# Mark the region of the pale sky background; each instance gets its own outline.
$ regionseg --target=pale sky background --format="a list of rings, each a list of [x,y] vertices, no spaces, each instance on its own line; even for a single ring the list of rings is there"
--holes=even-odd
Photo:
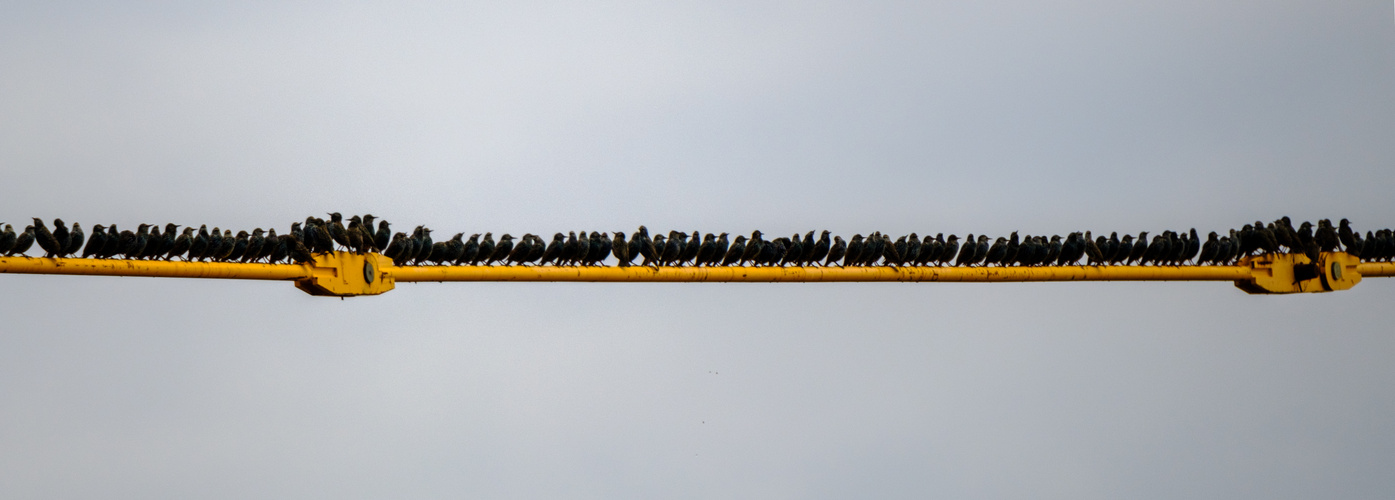
[[[1390,1],[1015,1],[992,2],[448,2],[127,2],[0,2],[0,220],[20,224],[34,216],[132,227],[142,222],[281,229],[309,214],[372,212],[404,228],[426,223],[442,233],[670,230],[868,233],[1222,230],[1259,219],[1349,217],[1362,229],[1395,226],[1395,18]],[[288,283],[5,275],[0,280],[0,492],[4,498],[1158,498],[1395,498],[1395,279],[1369,279],[1347,293],[1250,297],[1226,283],[897,284],[403,284],[385,296],[339,300],[307,296]]]

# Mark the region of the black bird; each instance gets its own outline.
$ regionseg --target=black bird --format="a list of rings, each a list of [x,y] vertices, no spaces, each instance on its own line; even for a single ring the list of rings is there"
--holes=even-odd
[[[1003,261],[1006,256],[1008,243],[1006,237],[997,237],[986,253],[983,263],[985,266],[995,264],[999,264],[1006,265]]]
[[[54,252],[56,257],[64,257],[69,244],[69,230],[61,219],[55,219],[52,233],[57,243],[57,250]]]
[[[566,240],[563,245],[561,253],[559,258],[558,265],[573,265],[581,260],[585,252],[589,251],[589,243],[578,239],[575,231],[570,231]]]
[[[964,243],[959,252],[955,260],[955,266],[966,266],[971,264],[977,251],[977,248],[974,236],[971,232],[966,238]]]
[[[796,266],[800,265],[800,260],[803,258],[804,252],[803,246],[798,234],[796,233],[785,243],[786,251],[778,264],[782,266],[792,264]]]
[[[746,249],[746,237],[743,235],[738,235],[722,258],[721,265],[726,266],[730,266],[741,262]]]
[[[762,246],[761,253],[758,258],[762,264],[769,266],[778,265],[780,260],[786,252],[787,248],[784,243],[785,238],[781,237],[770,241]]]
[[[826,267],[832,264],[839,262],[846,254],[848,247],[847,243],[842,240],[841,236],[834,236],[822,265]],[[829,233],[825,231],[825,237]]]
[[[285,235],[280,238],[286,249],[287,256],[295,263],[299,264],[314,261],[313,255],[310,249],[301,242],[290,235]]]
[[[708,233],[704,238],[698,249],[695,259],[694,265],[701,266],[708,263],[713,257],[714,252],[716,252],[716,235]]]
[[[1019,232],[1015,231],[1010,234],[1007,245],[1004,257],[1000,261],[1001,265],[1007,266],[1016,261],[1021,244],[1018,233]]]
[[[148,259],[157,252],[162,245],[162,237],[158,225],[150,225],[147,229],[146,240],[146,244],[142,250],[136,255],[132,256],[128,256],[128,258],[139,259]]]
[[[1346,252],[1359,259],[1363,256],[1365,242],[1357,232],[1351,236],[1352,240],[1351,244],[1346,246]]]
[[[164,231],[158,253],[154,254],[153,258],[168,260],[168,255],[174,247],[175,242],[178,238],[178,228],[182,226],[172,223],[167,223]]]
[[[905,262],[909,245],[908,241],[911,237],[907,236],[903,236],[892,242],[888,236],[883,236],[884,247],[883,252],[884,263],[889,266],[894,267],[898,267],[904,264]]]
[[[656,253],[652,263],[656,268],[664,265],[663,256],[666,247],[667,239],[663,234],[653,236],[652,240],[656,251]],[[646,259],[643,265],[648,265],[652,262]]]
[[[385,249],[390,242],[391,232],[390,225],[386,219],[378,222],[378,228],[374,240],[375,247],[381,251]]]
[[[326,227],[329,235],[333,241],[348,250],[352,250],[351,241],[349,238],[348,232],[343,223],[343,219],[341,214],[337,212],[329,213],[331,219]]]
[[[979,234],[976,251],[972,264],[980,264],[986,256],[989,248],[990,248],[990,243],[987,236]]]
[[[751,237],[747,240],[743,254],[739,265],[745,265],[746,262],[750,262],[754,265],[759,265],[758,258],[763,251],[765,243],[762,237],[761,231],[757,230],[752,233]]]
[[[943,266],[948,265],[956,259],[956,256],[961,250],[959,242],[959,236],[952,234],[944,241],[938,260],[938,265]]]
[[[604,234],[594,231],[590,235],[590,250],[587,261],[588,265],[599,265],[608,257],[611,252],[611,246],[610,241]]]
[[[490,265],[495,262],[502,261],[510,254],[514,246],[513,237],[508,234],[503,234],[495,245],[492,253],[484,263],[484,265]]]
[[[1155,235],[1151,242],[1146,248],[1142,259],[1142,263],[1160,265],[1162,260],[1169,250],[1169,243],[1165,230],[1164,234]]]
[[[1183,262],[1190,261],[1196,258],[1200,250],[1201,242],[1195,228],[1191,228],[1189,234],[1185,247],[1180,259]],[[1277,245],[1275,245],[1275,250],[1277,253]]]
[[[275,252],[275,248],[278,241],[278,237],[274,228],[269,228],[263,238],[263,244],[260,252],[259,259],[264,260],[269,263],[271,263],[270,257]]]
[[[1116,264],[1119,262],[1120,250],[1120,241],[1116,232],[1111,232],[1110,238],[1107,241],[1106,248],[1102,248],[1102,249],[1106,255],[1107,262],[1111,264]]]
[[[531,251],[524,258],[523,263],[531,263],[540,259],[544,254],[546,250],[546,243],[539,236],[530,234],[531,244],[530,243]]]
[[[346,237],[348,241],[349,250],[360,254],[364,253],[366,246],[364,239],[365,234],[362,228],[361,221],[357,215],[351,218],[346,231]]]
[[[6,253],[7,256],[18,254],[22,255],[29,250],[36,239],[35,228],[31,225],[26,227],[24,231],[17,236],[13,245]]]
[[[1359,236],[1353,232],[1348,219],[1344,218],[1339,222],[1338,235],[1339,239],[1343,247],[1349,251],[1353,248],[1357,248],[1359,253],[1360,246],[1355,243]]]
[[[1296,231],[1293,227],[1289,218],[1285,216],[1273,222],[1273,229],[1277,242],[1286,248],[1289,253],[1293,252],[1298,246],[1298,240]]]
[[[304,232],[299,221],[292,224],[288,234],[303,242],[305,242],[307,237]]]
[[[240,230],[236,236],[232,250],[231,250],[224,259],[230,262],[240,260],[246,253],[250,241],[250,234],[244,230]],[[147,247],[152,242],[148,239]]]
[[[441,257],[441,263],[447,265],[451,265],[460,259],[464,252],[466,245],[463,240],[463,233],[458,233],[446,242],[444,254]]]
[[[491,232],[487,232],[479,243],[476,259],[471,261],[472,264],[483,265],[492,256],[496,246],[496,245]]]
[[[1218,260],[1220,249],[1220,242],[1218,234],[1213,231],[1208,234],[1208,238],[1201,246],[1197,264],[1203,264],[1214,263]]]
[[[83,246],[85,236],[79,223],[74,222],[69,233],[65,247],[62,253],[66,256],[76,254]]]
[[[43,220],[37,217],[33,219],[35,240],[46,254],[45,257],[54,257],[59,255],[63,248],[63,244],[58,241],[54,234],[50,232],[44,224]]]
[[[1118,243],[1112,262],[1114,264],[1125,263],[1128,261],[1133,249],[1133,235],[1126,234]]]
[[[617,267],[627,267],[632,263],[634,256],[630,251],[631,247],[627,241],[626,236],[624,232],[613,232],[612,252],[617,261]],[[560,255],[561,246],[564,241],[561,234],[557,233],[547,251],[552,254],[555,249],[557,255]],[[547,261],[547,254],[544,254],[543,264]]]
[[[1030,266],[1035,264],[1038,250],[1038,243],[1036,239],[1029,235],[1027,235],[1022,238],[1017,254],[1013,260],[1017,265],[1024,266]]]
[[[471,235],[469,239],[465,241],[460,257],[456,260],[455,265],[466,265],[474,263],[478,260],[481,250],[480,235],[476,233]]]
[[[236,248],[237,240],[233,235],[231,229],[224,229],[224,242],[223,250],[214,257],[219,261],[224,262],[228,261],[231,255]],[[147,243],[149,242],[148,236],[145,236]],[[138,231],[138,238],[142,237]]]
[[[1297,232],[1300,249],[1311,261],[1316,261],[1321,250],[1320,244],[1317,241],[1311,223],[1305,221],[1300,226]]]
[[[240,260],[243,262],[251,262],[259,259],[262,255],[262,250],[264,243],[264,231],[260,228],[255,228],[248,241],[247,247]]]
[[[675,263],[680,255],[683,247],[681,242],[686,238],[686,234],[674,231],[670,231],[669,235],[660,258],[661,265],[671,265]]]
[[[18,236],[15,232],[12,225],[8,224],[4,224],[4,231],[0,231],[0,255],[8,255],[9,253],[14,247],[17,241]]]
[[[115,223],[107,227],[106,232],[105,242],[99,253],[97,254],[100,258],[109,259],[117,255],[122,247],[121,241],[121,231],[119,231]]]
[[[395,265],[400,266],[404,264],[400,258],[405,249],[407,234],[399,232],[394,235],[384,250],[383,255],[393,260]]]
[[[689,263],[695,260],[701,249],[702,240],[702,236],[699,231],[694,231],[691,236],[685,238],[685,245],[679,256],[679,262],[685,263]]]
[[[546,248],[539,262],[540,265],[547,264],[560,258],[562,254],[562,250],[566,243],[566,237],[560,232],[555,234],[553,240]],[[619,252],[617,252],[617,258],[622,262],[621,267],[628,265],[628,261],[620,256]],[[623,239],[623,232],[620,237]]]
[[[137,231],[133,234],[131,239],[128,244],[124,247],[122,253],[128,258],[134,259],[141,255],[149,242],[148,237],[150,224],[140,224]],[[225,246],[231,251],[231,243]],[[123,232],[123,240],[125,235]]]
[[[818,264],[827,265],[827,258],[830,254],[833,242],[830,239],[831,231],[823,230],[813,249],[808,260],[811,264]],[[831,259],[835,261],[838,259]]]
[[[1318,224],[1318,227],[1314,238],[1323,252],[1331,252],[1336,250],[1340,242],[1336,229],[1332,225],[1330,219],[1321,219]]]
[[[413,261],[418,265],[425,263],[434,249],[434,244],[431,237],[432,229],[422,226],[420,234],[419,245],[416,257]]]
[[[800,241],[803,252],[799,260],[800,264],[805,266],[810,265],[817,264],[821,258],[815,258],[814,255],[816,246],[816,242],[813,236],[815,231],[808,231],[801,242]]]
[[[312,253],[326,253],[334,250],[333,246],[334,240],[325,225],[318,220],[313,218],[308,218],[303,229],[305,237],[303,242]]]
[[[864,237],[860,234],[855,234],[847,244],[843,261],[841,267],[855,266],[859,264],[862,258],[864,243]]]
[[[1077,232],[1073,232],[1068,234],[1066,239],[1062,246],[1062,250],[1056,261],[1056,265],[1075,265],[1084,254],[1085,247],[1081,233]]]
[[[1134,241],[1131,251],[1128,256],[1127,263],[1132,263],[1136,262],[1140,265],[1144,264],[1143,257],[1146,252],[1149,240],[1147,239],[1148,231],[1142,231]]]
[[[1099,242],[1093,240],[1091,231],[1087,231],[1084,236],[1083,240],[1084,248],[1084,252],[1087,257],[1087,265],[1101,265],[1105,262],[1103,252],[1100,248]]]
[[[88,258],[94,256],[99,256],[106,242],[105,226],[97,224],[92,227],[92,233],[88,239],[82,253],[82,258]],[[4,253],[4,245],[0,242],[0,253]],[[12,228],[9,232],[10,237],[13,237]]]
[[[729,234],[724,232],[719,235],[711,258],[708,263],[710,265],[717,265],[722,262],[730,246],[730,243],[728,239]]]
[[[264,251],[267,263],[275,263],[280,262],[286,259],[288,255],[287,240],[298,240],[294,236],[289,234],[277,237],[274,228],[269,231],[264,244]]]
[[[506,256],[503,260],[509,265],[521,265],[532,251],[531,241],[532,233],[525,233],[520,240]]]
[[[1061,237],[1058,235],[1053,235],[1047,245],[1047,252],[1042,261],[1043,264],[1049,266],[1056,263],[1064,252],[1064,246]]]
[[[642,265],[646,266],[657,261],[658,252],[657,248],[651,239],[645,226],[641,225],[632,236],[630,242],[630,252],[632,258],[637,255],[642,257]]]

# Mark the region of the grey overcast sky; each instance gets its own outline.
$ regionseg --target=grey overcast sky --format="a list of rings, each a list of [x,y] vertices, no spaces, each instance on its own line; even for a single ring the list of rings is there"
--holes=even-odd
[[[667,229],[734,232],[1041,233],[1228,229],[1258,219],[1348,217],[1361,229],[1395,226],[1395,17],[1388,1],[1002,1],[990,2],[0,2],[0,220],[18,224],[34,216],[132,227],[142,222],[283,228],[309,214],[371,212],[406,227],[425,223],[444,233]],[[7,498],[1272,498],[1395,498],[1395,279],[1369,279],[1347,293],[1251,297],[1225,283],[961,284],[404,284],[385,296],[342,300],[309,297],[285,283],[0,275],[0,496]]]

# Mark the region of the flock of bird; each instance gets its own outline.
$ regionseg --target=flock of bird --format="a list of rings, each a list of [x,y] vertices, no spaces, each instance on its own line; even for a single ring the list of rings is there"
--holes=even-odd
[[[278,235],[275,229],[246,231],[188,226],[140,224],[135,232],[96,224],[86,236],[80,224],[54,219],[52,230],[38,217],[18,235],[9,223],[0,232],[0,256],[24,255],[36,243],[47,257],[113,258],[227,262],[310,263],[316,254],[331,251],[380,252],[399,265],[522,265],[605,266],[612,256],[618,266],[721,266],[1007,266],[1078,265],[1083,257],[1086,265],[1227,265],[1257,253],[1303,253],[1315,260],[1319,252],[1343,250],[1366,261],[1389,261],[1395,258],[1395,234],[1388,228],[1362,235],[1344,218],[1335,227],[1328,218],[1294,228],[1288,216],[1267,224],[1258,221],[1222,235],[1212,231],[1203,242],[1194,228],[1185,233],[1166,231],[1149,238],[1149,233],[1095,236],[1089,231],[1058,235],[991,237],[969,234],[961,241],[957,235],[920,236],[914,233],[896,238],[877,232],[844,239],[827,231],[767,239],[760,230],[730,239],[728,233],[673,232],[651,236],[644,225],[631,234],[590,232],[555,233],[550,243],[533,234],[515,237],[458,233],[444,241],[432,241],[432,230],[419,225],[410,233],[392,233],[390,224],[371,215],[353,216],[346,222],[340,213],[329,213],[329,221],[314,216],[293,224],[287,233]]]

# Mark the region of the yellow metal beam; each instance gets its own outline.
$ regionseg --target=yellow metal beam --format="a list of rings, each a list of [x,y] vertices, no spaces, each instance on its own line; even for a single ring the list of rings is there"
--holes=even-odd
[[[341,296],[376,295],[392,290],[397,282],[494,281],[653,282],[1033,282],[1056,281],[1230,281],[1250,294],[1322,292],[1349,289],[1365,277],[1395,277],[1395,263],[1363,263],[1344,252],[1323,253],[1315,263],[1302,254],[1273,254],[1250,257],[1233,266],[1059,266],[1025,267],[673,267],[440,266],[398,267],[381,254],[317,253],[314,264],[263,264],[17,257],[0,257],[0,273],[167,277],[274,280],[294,280],[297,287],[314,295]]]

